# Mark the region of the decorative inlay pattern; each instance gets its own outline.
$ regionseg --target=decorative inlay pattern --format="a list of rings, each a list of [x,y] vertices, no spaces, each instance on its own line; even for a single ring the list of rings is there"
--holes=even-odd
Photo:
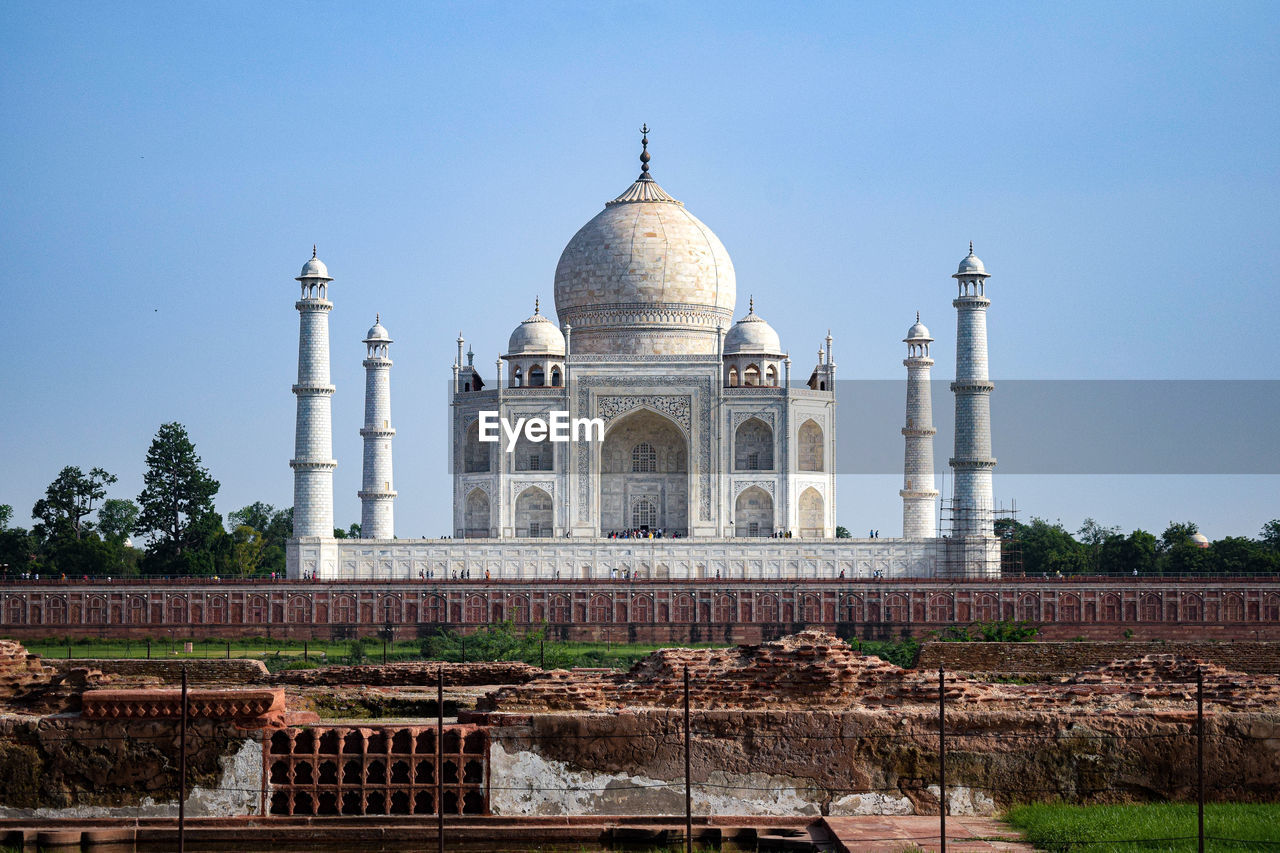
[[[690,419],[691,398],[687,395],[672,396],[646,395],[644,396],[601,396],[597,398],[597,415],[601,417],[608,423],[621,415],[640,408],[647,408],[670,417],[682,426],[687,438],[692,431]]]

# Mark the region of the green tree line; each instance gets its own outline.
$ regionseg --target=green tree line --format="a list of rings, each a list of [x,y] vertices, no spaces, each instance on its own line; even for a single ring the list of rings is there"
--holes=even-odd
[[[1267,521],[1257,538],[1230,536],[1210,542],[1199,536],[1195,522],[1171,522],[1159,536],[1140,529],[1123,534],[1118,527],[1107,527],[1088,517],[1074,535],[1061,524],[1033,517],[1029,525],[1004,519],[997,522],[996,531],[1003,541],[1007,567],[1021,560],[1022,570],[1029,576],[1062,576],[1084,574],[1141,575],[1263,574],[1280,572],[1280,519]]]
[[[292,508],[278,509],[260,501],[227,514],[225,522],[212,503],[221,485],[206,470],[182,424],[170,423],[160,426],[147,452],[143,491],[134,498],[108,495],[118,478],[99,467],[86,471],[73,465],[63,468],[32,508],[30,529],[13,525],[13,506],[0,504],[0,570],[5,578],[52,578],[166,576],[261,577],[285,573],[285,544],[292,534]],[[358,536],[358,524],[351,527]]]

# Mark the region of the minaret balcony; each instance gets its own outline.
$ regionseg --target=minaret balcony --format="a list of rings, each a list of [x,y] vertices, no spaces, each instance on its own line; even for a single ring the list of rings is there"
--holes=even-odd
[[[309,394],[314,395],[326,395],[330,396],[335,393],[336,387],[332,385],[306,384],[296,384],[292,386],[292,390],[295,395]]]
[[[949,463],[950,467],[954,468],[972,470],[994,469],[998,461],[994,458],[950,458]]]
[[[316,471],[331,470],[337,467],[337,461],[333,459],[323,460],[302,460],[296,459],[290,461],[290,467],[295,470],[300,470],[305,471],[309,470]]]
[[[963,380],[950,383],[950,391],[957,393],[975,393],[992,392],[995,386],[993,382],[986,380]]]

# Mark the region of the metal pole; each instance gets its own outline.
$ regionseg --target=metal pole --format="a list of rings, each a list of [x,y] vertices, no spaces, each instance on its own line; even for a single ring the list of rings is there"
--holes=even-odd
[[[1198,831],[1198,853],[1204,853],[1205,847],[1204,813],[1205,797],[1204,754],[1204,692],[1203,669],[1197,669],[1197,717],[1196,721],[1197,753],[1198,800],[1197,807]]]
[[[180,753],[179,760],[180,794],[178,804],[178,852],[182,853],[185,849],[185,801],[187,790],[187,760],[186,751],[188,712],[188,690],[187,671],[184,665],[181,674],[181,705],[180,728]]]
[[[544,639],[540,639],[539,645],[540,657],[540,668],[545,670],[545,656]]]
[[[443,780],[443,723],[444,715],[443,706],[444,671],[442,660],[438,665],[437,704],[437,742],[435,775],[436,779],[436,807],[438,818],[438,853],[444,853],[445,848],[444,837]]]
[[[309,645],[307,640],[304,640],[304,661],[309,660]]]
[[[690,680],[689,669],[685,665],[684,670],[684,755],[686,831],[686,853],[692,853],[692,821],[691,798],[690,709]]]
[[[228,640],[226,643],[226,659],[230,660],[231,656],[230,641]]]
[[[151,660],[151,639],[147,637],[146,644],[147,649],[146,654],[146,659]]]
[[[939,701],[939,789],[940,841],[940,853],[945,853],[947,837],[946,830],[946,822],[947,800],[946,796],[945,733],[945,675],[944,668],[940,666],[938,671]]]

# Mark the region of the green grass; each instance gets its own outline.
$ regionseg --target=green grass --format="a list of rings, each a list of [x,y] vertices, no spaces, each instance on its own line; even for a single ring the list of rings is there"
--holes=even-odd
[[[625,669],[659,648],[683,645],[678,643],[633,644],[546,641],[540,648],[536,639],[522,641],[498,631],[489,632],[506,642],[484,642],[484,637],[473,635],[447,642],[434,641],[428,649],[420,639],[400,641],[387,645],[388,661],[449,660],[520,660],[537,665],[545,660],[547,668],[580,666]],[[70,657],[80,659],[144,659],[148,655],[146,641],[82,639],[69,643],[63,638],[24,641],[29,652],[50,659],[64,659]],[[273,670],[308,666],[303,662],[304,646],[302,640],[281,640],[262,638],[246,638],[230,640],[230,657],[262,659]],[[383,647],[380,639],[366,638],[355,652],[352,641],[307,641],[306,654],[311,665],[326,665],[360,663],[381,663]],[[152,638],[150,656],[156,660],[219,659],[227,657],[227,640],[194,637]],[[724,647],[723,643],[703,643],[692,647]],[[193,652],[183,653],[184,642],[193,642]]]
[[[1036,804],[1014,807],[1005,819],[1039,849],[1077,853],[1101,853],[1111,851],[1197,851],[1197,817],[1195,804],[1157,803],[1153,804],[1076,806],[1053,804]],[[1206,850],[1227,851],[1272,848],[1280,843],[1280,804],[1207,804],[1205,810]]]

